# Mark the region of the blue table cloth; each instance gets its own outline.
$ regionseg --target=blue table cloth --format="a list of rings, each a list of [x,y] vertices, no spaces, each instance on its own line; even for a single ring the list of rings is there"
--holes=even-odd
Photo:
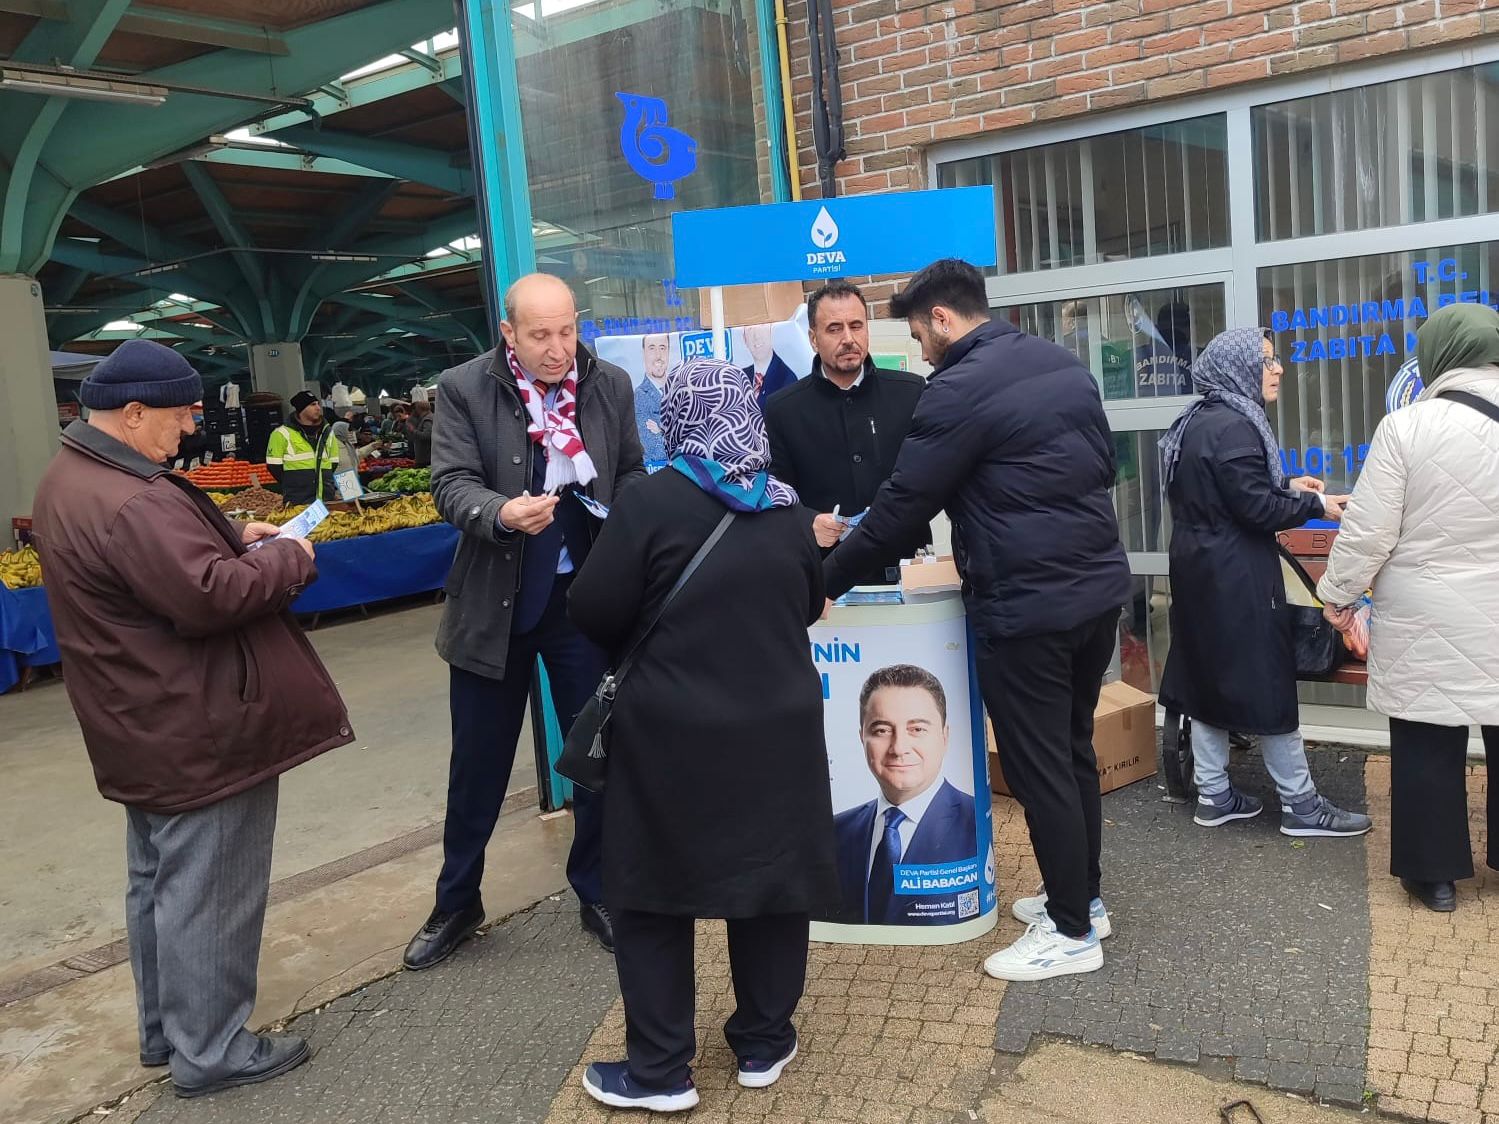
[[[19,681],[22,668],[44,666],[61,662],[44,588],[11,590],[0,584],[0,693],[10,690]]]
[[[299,614],[322,613],[437,590],[443,585],[458,543],[459,531],[446,522],[341,540],[317,546],[319,577],[292,605]],[[56,664],[61,661],[44,588],[13,590],[0,586],[0,694],[11,689],[19,680],[22,667]]]
[[[441,523],[318,544],[316,554],[319,577],[295,602],[292,609],[299,614],[321,613],[439,589],[444,582],[457,547],[459,532],[452,525]]]

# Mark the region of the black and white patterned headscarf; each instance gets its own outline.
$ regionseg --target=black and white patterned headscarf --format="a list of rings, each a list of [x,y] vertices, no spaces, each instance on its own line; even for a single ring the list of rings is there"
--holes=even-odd
[[[753,511],[795,505],[800,501],[793,488],[769,475],[770,449],[761,413],[750,379],[740,367],[715,359],[696,359],[673,370],[668,376],[660,408],[664,444],[672,466],[735,511]]]
[[[1268,422],[1263,397],[1264,349],[1265,332],[1259,328],[1236,328],[1221,333],[1207,345],[1192,366],[1193,388],[1202,398],[1187,408],[1160,441],[1167,484],[1173,479],[1180,459],[1186,428],[1199,411],[1210,402],[1221,402],[1250,420],[1256,428],[1264,446],[1267,466],[1273,485],[1284,489],[1287,478],[1280,459],[1279,443]]]

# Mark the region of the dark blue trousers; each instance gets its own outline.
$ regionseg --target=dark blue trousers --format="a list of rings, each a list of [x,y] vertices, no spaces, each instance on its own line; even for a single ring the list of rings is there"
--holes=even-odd
[[[450,667],[452,747],[444,844],[444,865],[437,884],[436,907],[450,912],[464,909],[479,897],[486,848],[495,827],[512,769],[538,656],[546,663],[553,703],[564,733],[594,690],[607,667],[605,655],[578,632],[565,615],[569,578],[558,578],[543,616],[531,631],[511,635],[505,678],[495,679]],[[582,903],[597,903],[602,899],[601,869],[602,797],[580,788],[573,789],[575,836],[567,866],[567,878]]]

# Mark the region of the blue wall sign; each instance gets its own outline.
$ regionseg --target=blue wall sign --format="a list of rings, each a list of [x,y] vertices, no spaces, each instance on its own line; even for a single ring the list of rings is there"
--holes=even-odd
[[[641,94],[621,91],[614,96],[624,105],[625,112],[619,136],[621,152],[631,169],[641,178],[654,185],[654,199],[671,201],[675,196],[675,183],[694,173],[697,165],[697,141],[686,133],[667,125],[669,110],[665,100]]]
[[[677,284],[686,288],[912,272],[942,257],[959,257],[981,268],[998,262],[993,187],[982,186],[683,212],[672,214]]]

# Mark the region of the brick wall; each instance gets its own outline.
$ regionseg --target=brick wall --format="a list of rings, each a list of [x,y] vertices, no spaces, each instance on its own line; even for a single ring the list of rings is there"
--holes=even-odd
[[[925,187],[925,149],[935,142],[1001,131],[1042,122],[1241,85],[1264,79],[1499,34],[1499,0],[1302,0],[935,0],[833,0],[848,157],[837,169],[839,195]],[[788,0],[788,35],[804,198],[822,195],[813,141],[806,0]],[[870,295],[882,299],[890,286],[876,285]]]

